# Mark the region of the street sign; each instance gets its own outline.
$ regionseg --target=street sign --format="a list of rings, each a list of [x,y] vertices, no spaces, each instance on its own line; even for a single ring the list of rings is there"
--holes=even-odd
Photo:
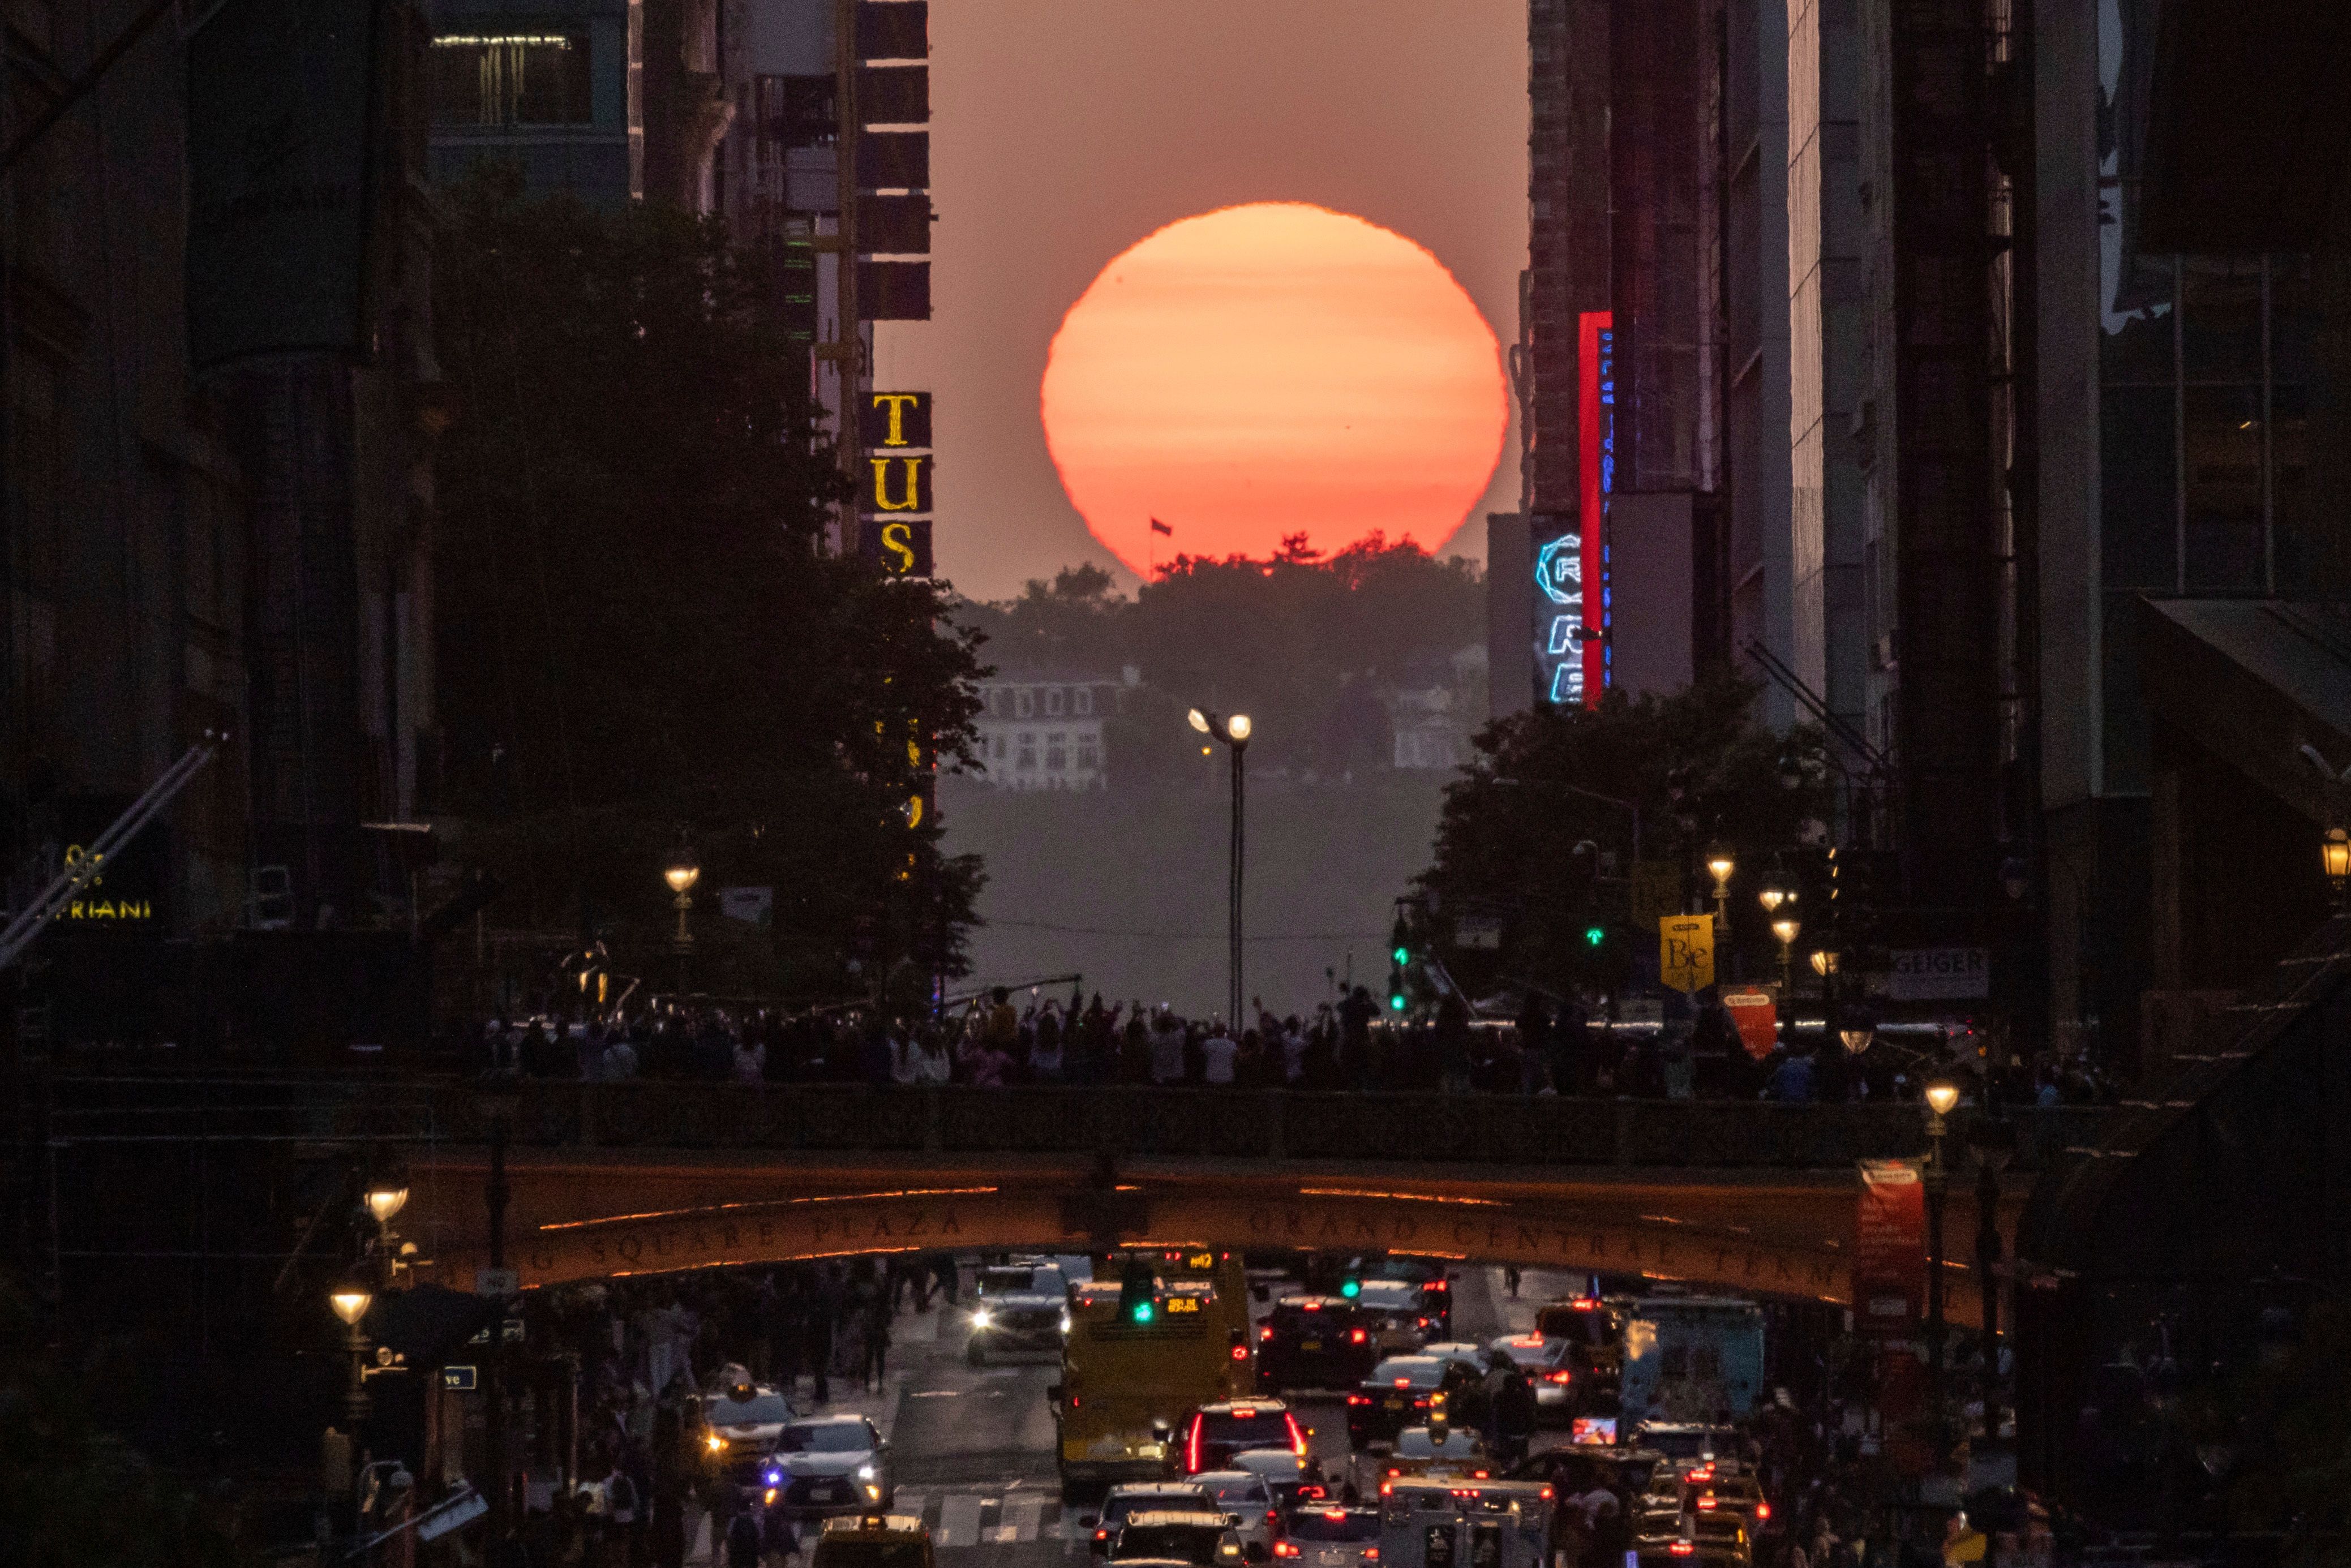
[[[1772,990],[1758,989],[1726,991],[1720,999],[1732,1020],[1743,1047],[1751,1057],[1759,1061],[1769,1055],[1777,1044],[1776,998]]]
[[[1670,915],[1659,918],[1661,983],[1671,988],[1691,994],[1714,983],[1714,917],[1710,915]]]
[[[1460,916],[1457,921],[1455,934],[1455,946],[1466,949],[1498,949],[1501,946],[1502,923],[1499,917],[1491,915],[1472,915]]]
[[[1877,977],[1877,992],[1893,1000],[1917,1000],[1982,998],[1990,995],[1990,956],[1988,949],[1978,947],[1926,947],[1892,950],[1886,972]]]
[[[475,1283],[475,1293],[481,1295],[511,1296],[520,1292],[518,1270],[509,1268],[492,1269],[485,1267],[476,1269]]]
[[[477,1388],[476,1367],[471,1364],[448,1364],[441,1368],[441,1385],[444,1389],[455,1391],[470,1391]]]

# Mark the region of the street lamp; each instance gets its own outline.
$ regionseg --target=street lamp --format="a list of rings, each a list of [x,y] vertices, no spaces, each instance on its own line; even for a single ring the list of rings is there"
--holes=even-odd
[[[1942,1155],[1947,1118],[1959,1098],[1958,1086],[1947,1080],[1938,1080],[1928,1083],[1923,1093],[1928,1109],[1927,1123],[1929,1150],[1923,1176],[1928,1249],[1927,1332],[1934,1417],[1938,1433],[1941,1431],[1944,1393],[1946,1331],[1942,1271],[1944,1264],[1943,1224],[1947,1176]]]
[[[700,880],[699,861],[682,831],[677,846],[672,852],[664,868],[664,879],[673,894],[677,923],[672,946],[679,960],[679,990],[684,991],[686,979],[686,962],[695,942],[688,922],[693,902],[691,891]]]
[[[397,1177],[380,1178],[371,1184],[365,1195],[366,1206],[380,1226],[386,1226],[401,1212],[409,1197],[409,1189],[404,1180]]]
[[[1729,849],[1718,843],[1708,852],[1704,866],[1714,880],[1718,931],[1726,937],[1729,931],[1728,904],[1729,882],[1735,871],[1735,860]]]
[[[1771,932],[1781,944],[1781,951],[1783,993],[1792,994],[1792,946],[1801,931],[1801,923],[1793,917],[1783,916],[1773,921],[1771,925]]]
[[[370,1341],[360,1325],[373,1301],[373,1289],[362,1275],[354,1272],[337,1284],[329,1295],[329,1304],[335,1314],[346,1326],[350,1377],[343,1406],[350,1430],[355,1439],[371,1405],[365,1388],[365,1367]]]
[[[1857,1057],[1867,1051],[1874,1040],[1875,1021],[1867,1011],[1857,1007],[1841,1013],[1838,1030],[1839,1040],[1849,1054]]]
[[[1833,949],[1818,949],[1811,953],[1809,962],[1816,976],[1825,979],[1837,974],[1839,970],[1840,954]]]
[[[1784,903],[1789,902],[1792,895],[1776,886],[1768,886],[1758,893],[1758,902],[1768,914],[1776,914]]]
[[[1240,1028],[1243,966],[1243,930],[1245,752],[1254,727],[1245,713],[1222,717],[1195,706],[1186,717],[1193,729],[1225,743],[1229,752],[1231,815],[1228,860],[1228,967],[1229,1005],[1227,1016],[1237,1034]]]
[[[2324,868],[2330,882],[2337,910],[2343,909],[2346,900],[2346,883],[2351,883],[2351,833],[2339,826],[2328,829],[2322,842]]]

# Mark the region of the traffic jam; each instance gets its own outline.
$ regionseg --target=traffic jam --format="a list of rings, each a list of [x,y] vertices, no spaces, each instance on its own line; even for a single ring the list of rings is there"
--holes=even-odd
[[[1521,1328],[1480,1339],[1455,1336],[1458,1262],[1404,1255],[1261,1257],[1180,1246],[1071,1257],[972,1260],[976,1292],[959,1323],[969,1366],[1058,1362],[1048,1400],[1063,1518],[1098,1568],[1752,1568],[1773,1511],[1754,1467],[1755,1447],[1729,1419],[1763,1392],[1763,1313],[1753,1302],[1719,1297],[1603,1294],[1601,1280],[1534,1307]],[[708,1430],[725,1435],[723,1467],[739,1507],[817,1526],[812,1568],[927,1568],[935,1544],[922,1517],[896,1510],[889,1443],[861,1416],[796,1418],[775,1393],[747,1385],[705,1402]]]

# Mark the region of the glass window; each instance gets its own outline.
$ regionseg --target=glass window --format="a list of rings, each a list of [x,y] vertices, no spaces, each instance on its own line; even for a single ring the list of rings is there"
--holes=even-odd
[[[1071,694],[1071,711],[1078,716],[1090,716],[1093,710],[1093,701],[1092,689],[1081,686]]]
[[[1048,716],[1058,716],[1064,713],[1065,695],[1061,687],[1047,688],[1045,695],[1045,709]]]
[[[2263,582],[2263,502],[2262,475],[2264,444],[2260,387],[2258,383],[2239,385],[2190,385],[2185,389],[2187,551],[2186,581],[2189,591],[2259,590]]]
[[[588,42],[585,34],[520,30],[509,33],[445,35],[434,38],[428,66],[433,122],[437,126],[488,128],[524,125],[587,124],[592,118]]]
[[[1019,688],[1016,695],[1016,712],[1018,716],[1024,717],[1031,716],[1034,711],[1034,694],[1029,688]]]

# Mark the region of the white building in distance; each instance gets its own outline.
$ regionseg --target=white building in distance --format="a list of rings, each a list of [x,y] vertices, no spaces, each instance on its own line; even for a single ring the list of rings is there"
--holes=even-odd
[[[1116,713],[1123,685],[1106,679],[1008,678],[982,683],[978,689],[985,707],[976,721],[981,766],[977,777],[996,789],[1020,790],[1084,790],[1108,788],[1104,721]]]

